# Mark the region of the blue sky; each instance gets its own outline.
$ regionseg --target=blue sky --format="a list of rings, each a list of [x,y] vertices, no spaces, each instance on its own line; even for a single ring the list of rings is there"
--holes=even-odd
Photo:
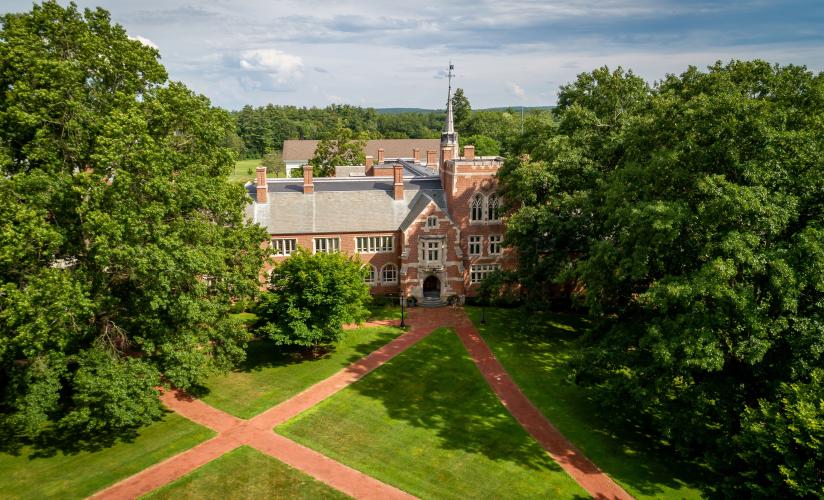
[[[95,0],[78,0],[80,7],[100,6],[110,11],[114,20],[124,26],[130,35],[158,48],[171,77],[210,97],[214,104],[236,110],[245,104],[261,105],[265,103],[324,106],[332,102],[378,107],[443,107],[446,96],[445,68],[451,58],[457,70],[455,85],[464,88],[474,107],[554,104],[559,86],[572,80],[577,74],[603,65],[628,67],[652,83],[668,73],[681,73],[689,64],[703,67],[717,60],[762,58],[772,62],[803,64],[816,71],[824,71],[824,0],[789,1],[722,1],[584,0],[579,1],[499,0],[326,2],[314,0],[278,1]],[[4,11],[29,10],[32,1],[4,0]]]

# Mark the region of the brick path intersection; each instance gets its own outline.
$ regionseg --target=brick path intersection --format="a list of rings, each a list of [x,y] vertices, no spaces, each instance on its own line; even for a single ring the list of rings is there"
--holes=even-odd
[[[478,368],[504,406],[562,468],[595,498],[612,500],[633,498],[591,462],[554,427],[525,396],[495,357],[463,310],[451,308],[427,309],[410,309],[411,329],[360,360],[287,400],[247,420],[237,418],[179,391],[166,392],[162,397],[164,405],[188,419],[213,430],[219,435],[190,449],[143,470],[93,495],[93,499],[113,499],[136,498],[165,485],[240,446],[246,445],[271,456],[357,499],[387,499],[414,498],[409,494],[299,444],[274,432],[273,428],[310,408],[344,388],[354,383],[430,334],[439,327],[453,327]],[[393,322],[378,321],[365,326],[389,325]]]

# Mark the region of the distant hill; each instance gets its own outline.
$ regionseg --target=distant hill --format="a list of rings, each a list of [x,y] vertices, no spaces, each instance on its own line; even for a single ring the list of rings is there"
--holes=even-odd
[[[429,113],[442,112],[445,110],[439,109],[411,108],[375,108],[375,111],[379,114],[391,114],[414,113]],[[505,111],[509,109],[520,110],[521,106],[505,106],[501,107],[474,109],[472,111]],[[554,109],[555,106],[526,106],[522,108],[526,111],[535,110],[547,110]]]

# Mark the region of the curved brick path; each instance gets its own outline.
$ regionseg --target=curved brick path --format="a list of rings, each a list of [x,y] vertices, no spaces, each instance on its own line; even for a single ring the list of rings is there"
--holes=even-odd
[[[632,498],[591,462],[552,426],[524,395],[492,353],[464,312],[460,309],[444,308],[427,310],[418,308],[410,311],[410,330],[355,363],[293,397],[248,420],[237,418],[210,406],[179,391],[165,393],[161,398],[167,407],[187,418],[218,432],[218,436],[129,477],[91,497],[97,499],[135,498],[169,483],[241,445],[247,445],[276,458],[355,498],[373,499],[415,498],[406,493],[273,432],[274,427],[288,420],[358,380],[410,347],[439,327],[453,327],[481,372],[503,404],[525,429],[540,443],[553,459],[596,499],[625,499]],[[391,321],[375,321],[365,326],[398,324]]]

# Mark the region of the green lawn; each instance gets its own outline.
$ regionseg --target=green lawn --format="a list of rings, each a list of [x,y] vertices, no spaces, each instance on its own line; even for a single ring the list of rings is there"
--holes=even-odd
[[[219,498],[223,500],[232,499],[344,499],[350,497],[327,486],[311,477],[249,447],[243,446],[197,469],[178,480],[143,497],[147,499],[190,499]]]
[[[370,327],[347,331],[335,350],[315,358],[305,352],[285,353],[268,340],[256,340],[249,343],[246,362],[232,372],[211,377],[204,385],[207,392],[199,396],[207,403],[241,418],[249,418],[317,383],[385,344],[401,333],[400,329],[389,327]]]
[[[255,178],[255,169],[261,165],[261,159],[249,159],[245,160],[240,160],[236,161],[234,170],[229,177],[229,181],[235,183],[244,183],[248,181],[253,181]],[[276,173],[271,171],[267,173],[268,178],[273,178],[277,177]],[[248,172],[251,168],[251,174]]]
[[[401,314],[400,306],[396,304],[379,303],[381,304],[373,304],[369,306],[370,312],[370,316],[367,321],[382,320],[400,320]]]
[[[625,425],[600,411],[596,403],[586,397],[586,393],[566,380],[568,372],[567,363],[572,355],[574,342],[586,325],[578,316],[557,314],[525,313],[521,310],[486,308],[487,326],[480,325],[481,309],[467,308],[468,313],[497,357],[528,397],[557,428],[603,470],[637,498],[697,498],[702,497],[699,480],[707,472],[695,465],[678,461],[651,436],[642,436]]]
[[[85,497],[166,458],[188,449],[213,436],[213,432],[175,414],[167,414],[164,419],[140,430],[139,435],[132,443],[121,442],[109,448],[94,452],[82,452],[67,455],[60,452],[48,457],[36,458],[30,449],[24,449],[21,454],[16,456],[0,453],[0,498],[8,499],[55,498],[68,499]]]
[[[469,357],[459,339],[450,329],[439,329],[422,341],[363,379],[281,426],[277,431],[350,466],[422,498],[568,498],[588,496],[544,451],[511,416],[497,399]]]

